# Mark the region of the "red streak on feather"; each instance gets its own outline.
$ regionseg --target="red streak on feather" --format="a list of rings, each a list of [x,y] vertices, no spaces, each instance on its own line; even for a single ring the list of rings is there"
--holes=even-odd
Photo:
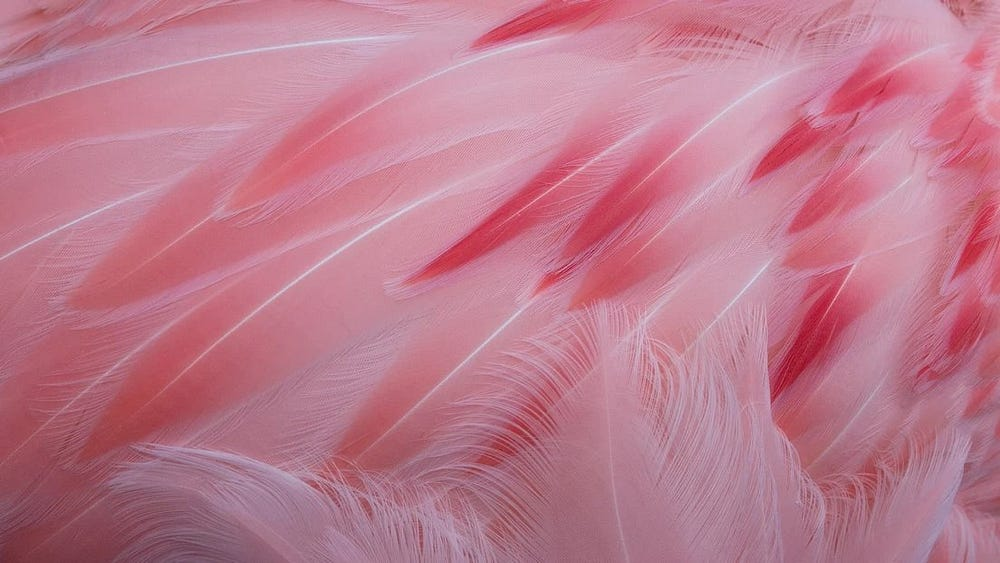
[[[911,90],[919,82],[920,74],[913,69],[913,64],[906,59],[915,55],[903,50],[895,42],[876,47],[864,58],[859,66],[832,95],[825,109],[826,114],[842,114],[858,111],[870,104],[877,105]]]
[[[820,221],[828,217],[836,216],[859,206],[870,197],[872,191],[869,185],[857,171],[855,166],[846,165],[839,167],[829,174],[816,188],[795,216],[789,226],[788,233],[794,234],[806,229]]]
[[[598,300],[611,298],[655,275],[661,280],[671,280],[682,265],[686,249],[684,241],[671,239],[657,244],[650,238],[661,236],[657,233],[631,240],[616,252],[604,258],[587,273],[570,306],[574,308],[584,307]]]
[[[799,118],[782,136],[763,157],[751,175],[751,182],[763,177],[783,167],[816,146],[831,130],[832,126],[817,126],[805,118]]]
[[[982,337],[986,328],[988,315],[982,303],[973,293],[969,293],[962,302],[947,341],[947,352],[951,355],[960,355],[969,351]]]
[[[986,251],[996,243],[996,235],[990,236],[989,231],[994,225],[998,214],[998,206],[996,202],[989,202],[981,207],[977,213],[970,233],[957,263],[953,277],[957,277],[977,263]]]
[[[492,29],[474,42],[473,48],[483,48],[492,46],[538,32],[582,22],[591,16],[608,7],[608,3],[603,0],[552,0],[528,11]]]
[[[673,180],[674,167],[673,157],[684,149],[680,136],[674,131],[665,131],[661,127],[661,132],[652,134],[649,141],[640,151],[631,164],[591,207],[562,249],[562,259],[575,263],[587,258],[594,247],[641,216],[653,206],[661,196],[677,186]]]
[[[984,68],[986,60],[989,45],[989,41],[991,34],[985,32],[973,45],[965,57],[962,62],[968,66],[978,70]]]
[[[512,240],[540,222],[544,217],[539,211],[566,196],[564,186],[568,177],[577,172],[579,166],[573,167],[574,163],[589,161],[599,152],[599,146],[584,136],[575,140],[545,167],[466,235],[447,249],[406,281],[411,284],[426,281],[451,272],[487,254]]]
[[[928,130],[929,134],[934,138],[943,141],[955,142],[964,135],[974,119],[974,103],[973,99],[974,85],[971,80],[965,80],[949,97],[944,106],[933,119]]]
[[[812,365],[818,361],[844,329],[865,312],[871,305],[856,288],[848,286],[857,264],[818,277],[811,283],[808,294],[818,294],[803,318],[800,329],[787,354],[780,363],[773,379],[771,396],[772,400],[778,397],[789,387]]]
[[[535,295],[542,293],[568,278],[576,269],[577,264],[567,263],[543,275],[538,284],[535,291]]]
[[[357,81],[337,90],[308,115],[294,126],[262,156],[249,174],[236,186],[225,205],[227,212],[239,212],[260,205],[274,198],[293,193],[299,183],[317,175],[342,159],[348,159],[369,141],[366,137],[370,132],[364,120],[378,118],[378,109],[391,102],[399,103],[397,98],[424,83],[436,71],[440,56],[452,49],[454,40],[446,37],[414,49],[409,44],[392,50],[382,59],[372,66],[374,70],[362,81]]]

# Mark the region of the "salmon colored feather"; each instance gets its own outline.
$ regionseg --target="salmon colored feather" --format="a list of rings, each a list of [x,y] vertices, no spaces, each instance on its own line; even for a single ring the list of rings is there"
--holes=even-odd
[[[1000,553],[1000,3],[978,0],[5,0],[0,15],[0,561],[255,561],[992,562]]]

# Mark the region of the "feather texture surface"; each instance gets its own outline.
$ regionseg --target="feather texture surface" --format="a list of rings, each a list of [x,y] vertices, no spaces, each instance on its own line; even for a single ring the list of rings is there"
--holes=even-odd
[[[0,13],[0,561],[585,561],[990,562],[1000,556],[1000,5],[990,0],[384,0],[7,0]]]

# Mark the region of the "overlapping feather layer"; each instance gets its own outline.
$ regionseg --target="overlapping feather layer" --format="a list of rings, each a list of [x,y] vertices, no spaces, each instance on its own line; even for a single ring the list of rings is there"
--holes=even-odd
[[[12,0],[0,8],[0,560],[11,561],[993,561],[1000,560],[1000,330],[1000,9],[977,0],[525,0],[344,0]]]

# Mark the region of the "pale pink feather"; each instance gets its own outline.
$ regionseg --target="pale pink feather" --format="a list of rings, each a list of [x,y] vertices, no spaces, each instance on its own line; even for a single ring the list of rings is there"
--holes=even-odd
[[[9,0],[0,11],[0,561],[994,561],[1000,554],[1000,8],[985,0],[522,0],[274,0]]]

